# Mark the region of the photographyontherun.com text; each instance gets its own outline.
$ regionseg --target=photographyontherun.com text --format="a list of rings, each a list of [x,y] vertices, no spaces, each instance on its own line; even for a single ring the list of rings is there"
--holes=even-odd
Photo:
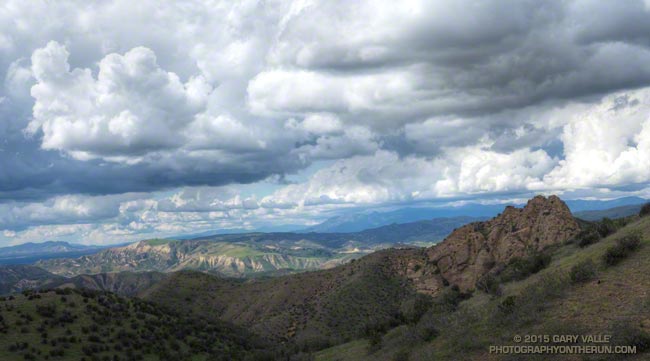
[[[636,346],[618,345],[608,345],[611,339],[611,335],[514,335],[513,340],[517,345],[493,345],[489,346],[489,353],[494,354],[637,354]]]

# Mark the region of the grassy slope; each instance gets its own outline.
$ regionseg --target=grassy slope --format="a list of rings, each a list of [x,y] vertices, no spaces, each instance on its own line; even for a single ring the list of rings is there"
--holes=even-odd
[[[589,357],[573,356],[510,357],[490,355],[487,351],[489,345],[513,345],[512,337],[517,334],[611,334],[619,344],[627,344],[621,338],[626,331],[635,328],[650,333],[650,216],[636,221],[597,243],[582,249],[570,243],[555,250],[551,266],[524,280],[505,284],[501,297],[494,297],[478,292],[469,300],[461,303],[458,311],[447,315],[431,313],[424,316],[414,328],[432,324],[441,334],[432,341],[425,342],[404,336],[400,338],[401,343],[390,342],[397,330],[391,331],[382,338],[383,348],[369,355],[366,341],[355,341],[316,353],[316,360],[394,360],[398,351],[410,352],[410,360],[520,360],[534,359],[599,360],[619,359],[615,357],[593,356]],[[638,230],[643,236],[642,247],[618,265],[607,267],[603,261],[603,255],[621,236]],[[572,284],[567,276],[574,265],[588,259],[594,260],[598,268],[596,278],[586,283]],[[515,306],[507,311],[500,311],[499,305],[509,296],[515,296]],[[650,355],[641,353],[625,360],[649,359]]]
[[[52,291],[32,292],[0,299],[0,360],[64,360],[99,359],[122,360],[133,359],[156,360],[205,360],[210,355],[224,355],[224,359],[241,358],[247,354],[244,348],[251,348],[253,341],[248,341],[249,335],[235,328],[222,323],[210,325],[204,322],[182,318],[168,312],[153,304],[135,299],[125,299],[109,293],[65,290],[56,292]],[[60,351],[63,355],[50,355],[52,351]],[[27,346],[13,349],[15,344]],[[55,312],[43,312],[48,307]],[[96,350],[89,355],[88,348]]]
[[[276,341],[293,340],[303,349],[321,348],[329,343],[349,340],[362,334],[367,324],[388,323],[393,319],[402,302],[413,295],[413,291],[405,280],[395,276],[389,269],[390,259],[396,253],[407,253],[411,250],[389,252],[381,251],[349,264],[333,269],[299,274],[285,277],[245,282],[230,281],[194,272],[180,272],[142,294],[144,298],[206,317],[221,318],[246,327],[250,327],[252,331]]]

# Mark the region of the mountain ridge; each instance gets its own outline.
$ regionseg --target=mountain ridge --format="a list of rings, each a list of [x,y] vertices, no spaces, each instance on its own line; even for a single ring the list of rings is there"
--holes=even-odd
[[[377,227],[393,223],[406,223],[426,219],[464,216],[489,218],[497,215],[507,206],[523,206],[525,202],[508,202],[492,204],[468,203],[459,206],[413,207],[401,208],[389,211],[369,211],[344,214],[331,217],[316,225],[302,229],[300,232],[345,232],[360,231],[364,229]],[[576,199],[564,201],[572,212],[599,211],[617,207],[645,204],[649,200],[638,197],[622,197],[608,200]]]
[[[329,268],[349,261],[377,250],[402,244],[421,245],[430,245],[442,239],[446,234],[468,222],[477,220],[481,218],[457,217],[388,225],[359,232],[341,233],[295,233],[291,232],[273,233],[228,234],[203,237],[189,240],[145,240],[122,247],[106,249],[95,254],[72,259],[59,259],[39,261],[35,264],[54,273],[66,276],[73,276],[85,273],[90,274],[125,271],[152,271],[171,272],[183,269],[192,269],[202,271],[212,271],[224,276],[239,277],[260,273],[288,270],[298,271]]]

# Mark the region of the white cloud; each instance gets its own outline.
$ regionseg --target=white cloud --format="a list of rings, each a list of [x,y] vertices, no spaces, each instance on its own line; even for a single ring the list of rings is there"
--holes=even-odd
[[[317,113],[313,114],[310,114],[306,116],[302,123],[298,126],[306,131],[306,132],[314,134],[327,134],[336,133],[342,131],[343,126],[340,120],[337,116],[333,114],[323,113]]]
[[[203,111],[211,88],[200,76],[189,79],[186,83],[182,83],[176,74],[165,71],[158,66],[154,52],[146,48],[134,48],[123,55],[109,54],[100,61],[98,75],[94,78],[90,69],[70,69],[68,62],[69,52],[57,42],[50,42],[46,47],[35,51],[32,57],[32,71],[37,81],[30,92],[35,99],[34,116],[27,130],[32,134],[39,130],[43,132],[42,148],[63,150],[78,158],[84,159],[100,157],[106,158],[124,156],[141,155],[151,151],[177,147],[184,141],[179,135],[180,131],[193,121],[196,114]]]
[[[586,187],[622,185],[648,182],[650,178],[650,89],[645,88],[639,90],[608,95],[597,105],[573,113],[569,121],[563,128],[561,139],[563,143],[565,159],[546,177],[545,182],[555,187],[580,188]]]
[[[0,173],[0,225],[20,230],[13,239],[64,237],[73,234],[99,240],[221,227],[249,227],[265,222],[310,222],[323,216],[318,212],[348,207],[451,197],[492,197],[496,194],[538,191],[604,196],[635,184],[637,188],[650,181],[650,99],[646,88],[650,83],[650,16],[645,2],[559,1],[505,3],[501,1],[308,1],[174,2],[116,0],[98,3],[82,1],[30,2],[8,0],[0,6],[0,162],[12,171]],[[267,179],[276,191],[248,192],[243,185]],[[144,195],[91,197],[84,194],[112,194],[143,191]]]
[[[264,115],[277,113],[284,114],[319,112],[349,112],[353,113],[367,111],[375,112],[404,110],[404,108],[418,106],[409,102],[415,95],[416,80],[408,72],[393,72],[365,75],[343,76],[335,76],[316,72],[276,70],[271,70],[260,73],[249,82],[248,89],[249,104],[253,113]]]
[[[446,156],[431,159],[413,156],[401,158],[395,153],[380,151],[370,156],[359,156],[339,161],[329,167],[320,170],[306,182],[288,186],[263,199],[263,202],[271,202],[310,205],[343,203],[364,204],[379,204],[383,202],[404,202],[494,192],[518,191],[543,188],[542,177],[551,170],[556,162],[543,151],[520,150],[507,154],[499,153],[476,147],[451,149]]]
[[[0,204],[0,229],[19,229],[35,225],[61,224],[68,223],[81,223],[93,221],[100,221],[119,216],[121,203],[144,197],[143,194],[124,194],[111,196],[93,196],[71,195],[55,197],[44,202],[24,203],[14,203]]]

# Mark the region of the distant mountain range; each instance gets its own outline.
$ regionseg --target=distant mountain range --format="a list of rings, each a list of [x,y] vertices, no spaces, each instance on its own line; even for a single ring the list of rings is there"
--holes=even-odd
[[[464,216],[471,217],[487,218],[495,216],[502,211],[506,205],[522,205],[517,203],[497,204],[487,204],[469,203],[458,207],[418,208],[405,208],[388,211],[363,212],[340,215],[332,217],[317,225],[306,228],[301,232],[322,232],[326,233],[349,232],[357,232],[366,229],[373,228],[395,223],[405,223],[435,218]],[[569,200],[565,202],[573,213],[586,211],[601,210],[630,205],[640,205],[649,201],[638,197],[625,197],[612,200]]]
[[[358,213],[336,216],[329,219],[318,225],[306,228],[300,231],[304,233],[309,232],[334,233],[357,232],[392,224],[401,224],[431,219],[453,219],[458,217],[481,218],[483,219],[496,214],[503,209],[504,205],[496,205],[492,206],[483,206],[472,208],[468,207],[450,208],[405,208],[384,212]]]
[[[133,245],[101,246],[90,246],[60,242],[27,243],[22,245],[0,248],[0,264],[37,264],[53,272],[70,276],[87,273],[126,271],[155,271],[168,272],[186,268],[215,272],[221,275],[238,277],[256,275],[274,275],[306,270],[332,267],[380,249],[401,245],[428,246],[439,241],[456,228],[468,223],[479,221],[498,214],[503,210],[504,205],[467,204],[459,207],[431,208],[406,208],[383,212],[364,212],[333,217],[318,225],[296,232],[245,232],[239,230],[233,233],[215,235],[209,232],[163,240],[146,240]],[[589,221],[599,220],[605,217],[616,218],[637,214],[640,208],[647,200],[636,197],[627,197],[608,201],[592,200],[572,200],[565,202],[576,217]]]
[[[585,211],[607,210],[608,209],[631,205],[641,205],[650,201],[650,200],[638,197],[624,197],[610,200],[586,200],[582,199],[565,201],[567,205],[573,213]]]
[[[147,240],[122,247],[107,249],[97,253],[76,258],[53,259],[38,261],[36,265],[56,274],[70,276],[108,272],[133,271],[151,271],[170,272],[187,269],[215,272],[220,275],[232,277],[293,272],[316,269],[330,268],[378,250],[398,245],[429,246],[441,240],[453,230],[465,224],[483,219],[471,217],[454,217],[388,225],[358,232],[338,233],[294,233],[290,232],[231,234],[202,237],[189,240],[171,240],[167,239]]]
[[[629,205],[617,207],[601,210],[594,210],[575,212],[574,215],[578,218],[588,221],[597,221],[606,218],[614,219],[619,218],[627,217],[635,215],[639,213],[643,204],[636,204],[634,205]]]
[[[14,246],[0,248],[0,264],[29,264],[41,259],[59,258],[66,257],[77,257],[98,252],[108,247],[104,246],[83,245],[57,241],[49,241],[40,243],[27,243]]]

